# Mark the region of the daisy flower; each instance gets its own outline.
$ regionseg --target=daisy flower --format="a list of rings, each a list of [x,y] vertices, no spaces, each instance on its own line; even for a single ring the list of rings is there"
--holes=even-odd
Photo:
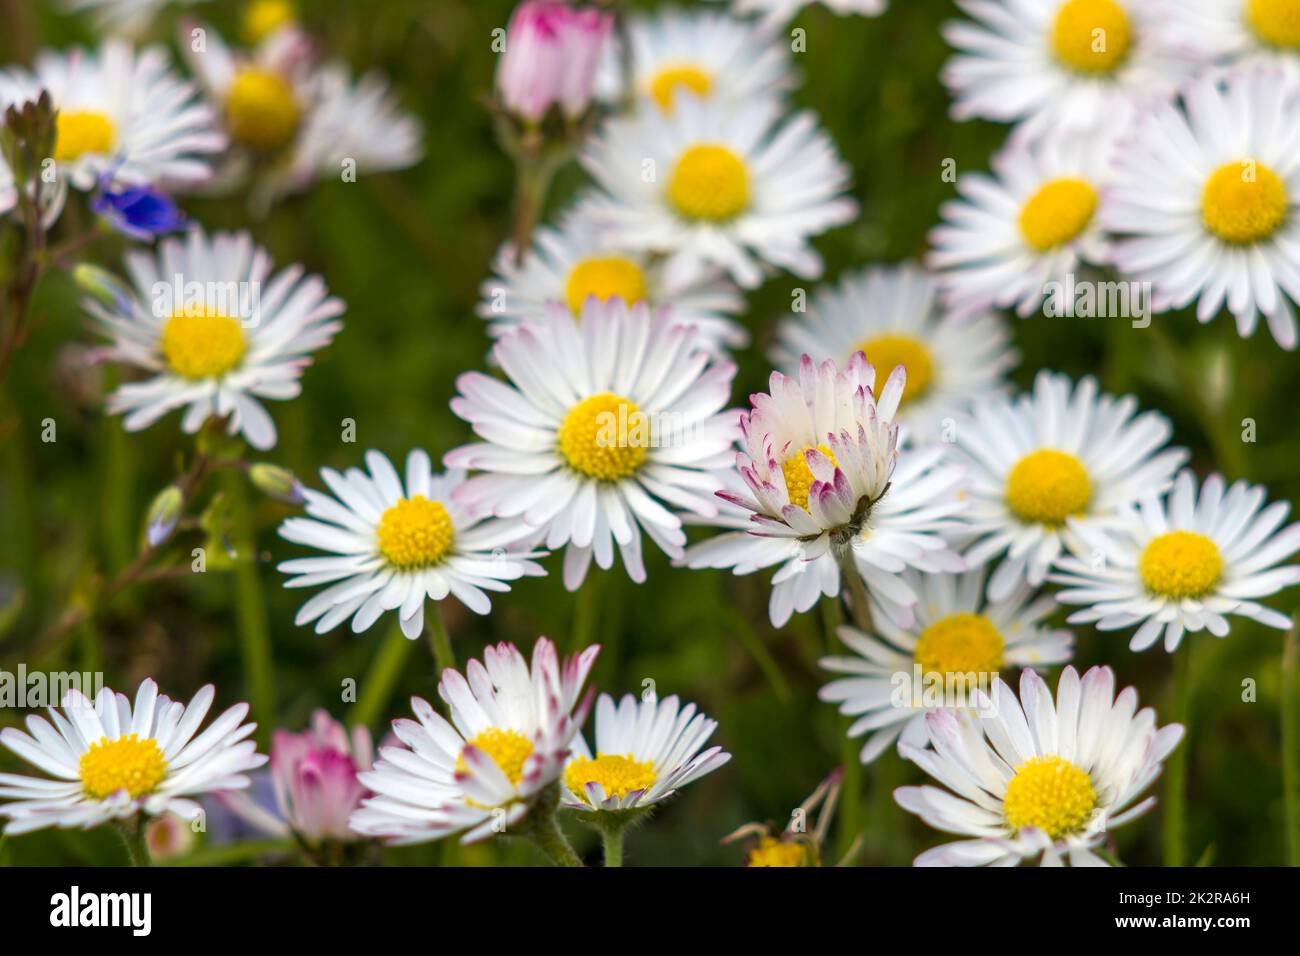
[[[1014,308],[1023,319],[1040,308],[1053,283],[1065,284],[1082,265],[1104,262],[1108,245],[1099,214],[1108,180],[1114,140],[1106,137],[1055,136],[1037,143],[1011,143],[991,159],[992,175],[971,172],[957,178],[958,199],[940,205],[941,224],[930,231],[927,264],[936,271],[943,302],[960,320],[994,309]]]
[[[1018,360],[1007,323],[1001,316],[988,312],[960,322],[938,306],[935,281],[927,272],[911,264],[871,268],[847,275],[836,286],[819,290],[811,299],[806,313],[789,317],[779,324],[770,357],[774,365],[788,374],[796,374],[802,356],[807,354],[816,362],[830,359],[843,366],[854,352],[863,351],[868,362],[883,373],[903,365],[907,376],[897,418],[911,436],[924,441],[939,440],[943,420],[969,401],[1006,391],[1005,374]]]
[[[805,7],[813,5],[819,0],[729,0],[732,12],[740,16],[753,15],[758,16],[764,27],[770,29],[783,26],[800,13]],[[828,10],[839,16],[855,14],[867,16],[876,16],[884,12],[888,5],[888,0],[820,0]]]
[[[374,769],[358,777],[373,793],[350,818],[352,830],[396,845],[425,842],[463,831],[462,843],[476,842],[519,823],[540,791],[560,778],[573,741],[591,705],[592,690],[578,700],[600,647],[593,646],[560,662],[553,642],[539,637],[534,647],[531,665],[512,643],[486,647],[483,662],[470,660],[464,676],[450,667],[443,671],[438,692],[450,710],[450,720],[444,718],[424,699],[411,698],[416,720],[395,719],[392,730],[403,746],[381,747]]]
[[[186,434],[196,433],[210,416],[229,417],[229,434],[241,433],[256,449],[268,449],[276,443],[276,427],[259,399],[284,400],[298,396],[302,371],[311,363],[310,354],[329,344],[340,329],[344,303],[329,295],[319,276],[306,276],[297,264],[273,276],[270,256],[245,232],[207,235],[197,226],[183,238],[164,239],[155,250],[129,252],[124,260],[134,289],[110,303],[89,295],[83,305],[113,341],[104,356],[141,370],[151,377],[120,386],[109,398],[109,412],[125,414],[125,429],[139,431],[175,409],[185,408],[180,426]]]
[[[146,32],[152,23],[170,6],[189,6],[201,0],[62,0],[62,6],[72,13],[90,12],[97,25],[104,29],[132,36],[137,36]]]
[[[1289,503],[1278,502],[1264,508],[1265,490],[1240,480],[1227,489],[1221,475],[1210,475],[1198,493],[1192,472],[1181,472],[1166,500],[1151,494],[1126,510],[1116,532],[1079,527],[1080,553],[1063,558],[1051,580],[1066,586],[1056,596],[1063,603],[1087,606],[1069,616],[1071,622],[1094,623],[1099,630],[1135,629],[1129,649],[1142,652],[1163,638],[1166,651],[1175,652],[1185,633],[1206,630],[1220,639],[1229,633],[1228,615],[1241,615],[1273,628],[1291,628],[1292,619],[1255,601],[1300,582],[1300,565],[1277,566],[1300,550],[1300,522],[1279,530],[1289,511]]]
[[[1164,448],[1173,430],[1165,416],[1151,411],[1138,414],[1136,398],[1099,395],[1096,379],[1086,377],[1075,384],[1065,375],[1042,371],[1036,377],[1033,391],[1011,400],[999,396],[979,404],[957,422],[954,452],[968,464],[971,506],[965,517],[972,542],[963,555],[974,566],[1001,555],[1001,562],[990,578],[989,597],[997,602],[1006,598],[1022,579],[1037,587],[1060,555],[1070,533],[1086,522],[1116,522],[1119,509],[1144,495],[1164,491],[1189,453],[1183,448]]]
[[[511,383],[474,372],[460,376],[451,408],[484,440],[447,453],[447,466],[482,471],[459,488],[455,498],[473,513],[521,520],[551,551],[565,545],[564,582],[571,592],[581,586],[593,557],[600,568],[611,568],[616,546],[631,579],[644,582],[641,531],[673,558],[681,556],[685,538],[677,508],[709,517],[717,513],[711,469],[722,468],[731,456],[737,413],[721,411],[728,401],[735,365],[712,360],[700,347],[695,328],[654,320],[644,303],[630,309],[618,298],[605,303],[588,297],[579,322],[565,307],[550,306],[541,321],[523,323],[499,339],[491,352]]]
[[[542,227],[533,234],[533,246],[519,263],[512,243],[505,244],[497,254],[493,275],[482,283],[478,314],[489,322],[489,331],[495,338],[516,327],[521,320],[541,317],[550,303],[560,303],[577,318],[589,296],[604,302],[616,296],[631,306],[645,302],[657,315],[662,307],[671,307],[667,313],[674,322],[697,327],[701,346],[720,357],[726,348],[741,348],[748,344],[749,336],[745,327],[731,317],[743,310],[744,300],[735,287],[717,272],[704,273],[681,285],[670,282],[661,262],[644,253],[617,250],[586,217],[569,216],[559,228]]]
[[[350,618],[354,634],[368,630],[385,611],[396,611],[403,634],[414,640],[423,632],[425,600],[441,601],[451,595],[477,614],[487,614],[492,607],[485,591],[506,592],[509,581],[545,573],[527,554],[506,551],[503,545],[519,535],[511,523],[478,520],[455,499],[466,478],[462,471],[433,474],[428,453],[416,448],[407,455],[404,483],[387,457],[374,450],[365,455],[368,473],[352,467],[344,475],[325,467],[320,474],[334,496],[303,488],[307,518],[289,518],[280,526],[279,535],[289,541],[329,552],[331,556],[295,559],[281,563],[278,570],[294,576],[284,586],[292,588],[327,586],[303,605],[294,619],[299,627],[315,621],[316,633],[325,633]]]
[[[617,705],[609,694],[603,694],[597,699],[595,721],[596,753],[594,757],[580,734],[574,738],[573,752],[563,772],[562,805],[582,811],[622,811],[647,808],[673,795],[677,790],[724,765],[731,757],[717,745],[701,751],[718,724],[698,711],[693,703],[681,705],[677,697],[641,699],[626,694]]]
[[[1200,79],[1184,93],[1181,110],[1169,103],[1156,107],[1138,124],[1132,143],[1119,154],[1113,198],[1106,211],[1106,227],[1127,236],[1116,242],[1112,261],[1130,277],[1153,284],[1152,301],[1157,312],[1182,308],[1196,300],[1198,320],[1209,323],[1226,304],[1242,337],[1252,335],[1262,312],[1273,338],[1285,349],[1295,349],[1297,337],[1294,303],[1300,300],[1300,88],[1276,70],[1260,68],[1231,75],[1222,86],[1212,75]]]
[[[928,785],[897,788],[895,801],[934,828],[968,838],[927,850],[915,859],[915,866],[1013,865],[1038,859],[1044,865],[1106,866],[1095,852],[1110,831],[1146,812],[1156,803],[1154,796],[1134,803],[1159,775],[1162,763],[1182,739],[1184,727],[1173,723],[1157,729],[1154,709],[1137,710],[1138,694],[1130,686],[1115,696],[1115,678],[1109,667],[1093,667],[1081,679],[1071,665],[1060,675],[1055,702],[1043,679],[1030,668],[1021,672],[1020,698],[999,678],[974,716],[943,709],[925,716],[931,749],[903,744],[902,753],[948,789]]]
[[[756,97],[738,105],[700,97],[678,86],[671,116],[654,109],[607,122],[594,136],[580,159],[604,193],[590,195],[581,208],[623,249],[666,254],[666,272],[671,281],[681,282],[714,268],[725,270],[742,286],[752,289],[764,279],[764,266],[783,268],[803,278],[819,278],[824,264],[808,239],[854,218],[858,205],[846,195],[851,173],[810,112],[801,112],[782,122],[782,105],[773,97]]]
[[[944,23],[943,36],[957,52],[942,70],[942,78],[954,100],[952,115],[960,121],[975,118],[1018,124],[1015,136],[1033,138],[1056,132],[1079,133],[1121,130],[1141,108],[1170,95],[1198,64],[1164,41],[1159,5],[1139,0],[957,0],[957,4],[971,19]]]
[[[975,704],[975,691],[1004,670],[1060,664],[1071,658],[1075,639],[1069,630],[1049,628],[1044,620],[1058,608],[1051,595],[1034,596],[1034,590],[1022,581],[1004,601],[986,599],[983,570],[960,574],[922,575],[910,570],[903,576],[919,598],[912,626],[897,626],[882,614],[874,614],[875,630],[872,636],[852,627],[841,627],[837,633],[854,655],[823,658],[821,667],[844,676],[825,685],[818,694],[821,700],[838,704],[841,713],[859,718],[847,730],[850,738],[869,734],[859,755],[864,764],[874,761],[894,741],[921,748],[926,743],[925,714],[940,707],[959,706],[945,696],[931,701],[924,683],[942,681],[941,688],[954,688],[966,707]]]
[[[247,787],[251,781],[243,774],[267,762],[249,738],[257,725],[242,723],[250,708],[244,702],[230,708],[195,736],[214,699],[213,685],[203,686],[187,705],[158,694],[156,682],[147,678],[139,687],[134,701],[105,687],[92,702],[76,689],[66,691],[60,709],[49,708],[50,721],[34,714],[26,719],[27,733],[12,727],[0,731],[0,744],[54,779],[0,773],[0,797],[13,801],[0,806],[0,815],[9,818],[4,832],[10,836],[50,826],[89,829],[112,820],[131,818],[142,812],[150,816],[172,814],[192,821],[202,810],[193,796]]]
[[[1279,66],[1294,74],[1300,66],[1300,20],[1293,0],[1165,0],[1161,27],[1172,43],[1176,43],[1203,61],[1218,61],[1230,66],[1263,64]]]

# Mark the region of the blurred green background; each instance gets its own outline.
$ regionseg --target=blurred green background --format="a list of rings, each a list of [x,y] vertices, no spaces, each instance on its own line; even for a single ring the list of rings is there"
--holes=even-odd
[[[189,215],[211,228],[249,228],[281,264],[302,262],[348,303],[344,331],[306,374],[302,398],[269,406],[282,436],[270,459],[319,487],[318,468],[358,466],[367,447],[400,459],[416,444],[438,457],[470,436],[447,408],[459,372],[484,368],[488,339],[474,311],[478,287],[509,220],[513,169],[496,146],[482,101],[492,84],[491,30],[506,25],[508,0],[317,0],[301,4],[304,22],[329,55],[389,74],[404,105],[425,123],[425,161],[407,172],[326,183],[250,222],[240,198],[183,202]],[[300,730],[316,706],[343,717],[342,682],[364,677],[384,648],[402,678],[383,715],[404,716],[411,693],[437,700],[431,659],[424,643],[398,647],[386,619],[359,637],[345,627],[321,638],[291,623],[304,595],[285,591],[274,563],[305,552],[278,539],[273,529],[292,509],[218,483],[251,509],[258,563],[130,589],[61,642],[39,640],[89,574],[115,574],[136,552],[145,507],[174,474],[186,444],[175,415],[131,437],[96,406],[113,373],[84,367],[82,348],[93,341],[68,275],[52,274],[33,305],[41,326],[16,362],[0,402],[0,668],[103,669],[111,686],[129,690],[150,675],[174,698],[215,681],[220,707],[249,697],[240,641],[266,636],[274,651],[274,725]],[[735,756],[724,769],[691,786],[629,840],[630,864],[736,865],[744,853],[718,839],[748,820],[784,822],[820,779],[859,748],[843,738],[844,721],[814,695],[825,679],[815,662],[827,648],[818,613],[803,614],[777,633],[767,623],[767,577],[677,570],[647,548],[648,584],[633,586],[620,569],[597,574],[601,611],[594,630],[605,647],[594,676],[597,687],[621,696],[653,678],[661,696],[677,692],[721,722],[715,739]],[[952,122],[938,72],[948,54],[937,27],[957,11],[947,0],[897,0],[883,18],[835,17],[820,6],[805,11],[793,25],[807,30],[796,103],[816,109],[854,170],[861,219],[818,240],[831,277],[868,263],[917,257],[952,185],[941,180],[942,162],[954,157],[960,174],[983,169],[1007,130],[990,124]],[[1021,387],[1042,367],[1098,376],[1108,390],[1130,392],[1171,417],[1198,470],[1266,483],[1273,497],[1297,498],[1297,360],[1262,333],[1242,342],[1227,318],[1203,327],[1182,313],[1138,331],[1124,321],[1037,318],[1015,324]],[[1237,619],[1229,639],[1192,638],[1197,686],[1190,732],[1189,858],[1223,864],[1278,864],[1284,855],[1280,728],[1282,634]],[[891,789],[922,776],[890,751],[875,766],[852,770],[827,857],[834,859],[864,829],[861,863],[900,865],[944,838],[892,804]],[[462,663],[490,641],[530,642],[541,633],[568,643],[575,609],[552,558],[549,578],[524,582],[481,619],[446,603],[456,654]],[[0,61],[25,63],[39,46],[96,41],[93,27],[47,3],[1,3]],[[1078,663],[1108,663],[1150,703],[1167,711],[1170,659],[1158,650],[1134,656],[1125,637],[1081,630]],[[123,852],[112,833],[46,832],[5,841],[0,863],[122,863]],[[756,341],[740,358],[735,402],[766,384],[766,344],[798,281],[781,275],[750,296],[745,319]],[[467,850],[420,847],[386,853],[388,863],[537,863],[539,857],[513,840]],[[1160,862],[1160,809],[1117,832],[1119,855],[1131,865]],[[207,3],[191,9],[229,37],[237,34],[240,3]],[[558,180],[547,209],[553,215],[583,184],[572,166]],[[95,260],[116,269],[124,243],[105,240],[92,251]],[[208,846],[193,861],[238,860],[239,853]],[[158,40],[174,44],[174,10],[155,26]],[[589,832],[569,827],[593,861],[600,859]],[[357,444],[340,441],[344,418],[356,420]],[[57,442],[41,442],[41,422],[57,422]],[[1256,442],[1240,440],[1244,418],[1256,421]],[[1242,701],[1244,680],[1258,682],[1255,702]],[[1298,598],[1285,595],[1269,603],[1290,613]],[[3,709],[0,724],[19,724],[22,713]],[[22,769],[4,750],[0,770]]]

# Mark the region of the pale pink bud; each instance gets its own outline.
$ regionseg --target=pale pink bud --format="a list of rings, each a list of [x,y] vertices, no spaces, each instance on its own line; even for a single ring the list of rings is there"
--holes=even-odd
[[[531,122],[539,122],[553,104],[558,104],[568,118],[575,118],[586,110],[591,101],[593,83],[602,48],[612,29],[612,16],[594,9],[576,9],[558,0],[525,0],[514,11],[507,30],[505,50],[498,65],[496,84],[501,101],[509,111]]]
[[[347,826],[348,818],[368,792],[357,779],[357,773],[369,770],[374,759],[370,733],[363,727],[355,728],[350,740],[344,727],[321,709],[313,715],[311,730],[296,734],[282,730],[275,733],[272,744],[270,765],[273,788],[282,816],[293,830],[310,840],[332,839],[343,840],[355,838]]]

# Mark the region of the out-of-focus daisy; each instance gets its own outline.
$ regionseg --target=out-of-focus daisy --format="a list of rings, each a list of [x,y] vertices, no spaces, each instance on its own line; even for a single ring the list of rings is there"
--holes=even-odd
[[[381,747],[374,769],[359,778],[373,793],[351,817],[351,827],[356,832],[399,845],[424,842],[464,831],[461,843],[476,842],[517,824],[527,813],[534,797],[561,776],[573,740],[590,709],[592,691],[578,701],[600,648],[593,646],[560,662],[553,642],[539,637],[530,664],[513,644],[486,647],[483,663],[471,659],[464,676],[450,667],[443,671],[438,692],[450,709],[450,721],[440,716],[426,700],[411,698],[416,720],[397,719],[392,730],[403,746]]]
[[[172,70],[167,53],[159,46],[136,51],[130,43],[117,38],[106,40],[96,53],[79,48],[64,52],[45,51],[37,57],[33,73],[17,68],[0,75],[0,101],[13,102],[36,99],[42,90],[47,91],[57,112],[54,158],[58,172],[79,190],[91,190],[107,176],[114,184],[135,185],[185,186],[200,183],[212,175],[209,156],[225,148],[226,140],[210,107],[202,101],[195,87]]]
[[[488,320],[490,334],[498,337],[525,319],[542,317],[549,303],[560,303],[578,318],[587,299],[593,296],[603,302],[618,296],[630,307],[644,302],[656,312],[667,305],[670,320],[698,328],[701,346],[718,355],[726,348],[739,348],[748,344],[749,336],[743,325],[731,318],[745,306],[742,297],[730,282],[716,272],[703,274],[680,286],[670,283],[661,263],[645,253],[621,251],[601,238],[599,231],[581,215],[570,216],[559,229],[541,228],[534,235],[532,249],[517,263],[513,244],[504,245],[496,258],[493,275],[483,282],[478,314]]]
[[[1170,104],[1158,105],[1137,125],[1132,143],[1120,151],[1112,196],[1105,212],[1105,226],[1128,237],[1116,241],[1112,261],[1130,277],[1153,284],[1152,303],[1157,311],[1183,308],[1196,299],[1198,320],[1210,322],[1225,305],[1235,318],[1239,335],[1252,335],[1262,312],[1273,338],[1287,350],[1297,347],[1294,302],[1300,302],[1300,88],[1278,71],[1261,67],[1228,77],[1224,86],[1212,76],[1203,77],[1184,92],[1181,110]]]
[[[843,768],[837,768],[804,800],[791,816],[790,825],[781,831],[769,823],[747,823],[721,840],[722,845],[757,839],[748,851],[745,866],[754,868],[785,867],[816,867],[822,865],[822,854],[842,784]],[[860,842],[860,835],[837,866],[848,865],[857,852]]]
[[[682,283],[709,269],[722,268],[744,287],[758,286],[768,265],[784,269],[804,278],[819,278],[824,264],[808,239],[853,218],[858,205],[846,195],[851,173],[811,113],[801,112],[781,122],[782,106],[774,97],[757,97],[739,105],[699,97],[679,86],[671,115],[648,109],[633,117],[612,120],[599,130],[582,155],[582,162],[604,192],[587,197],[582,207],[619,248],[665,254],[669,281]]]
[[[1138,415],[1136,398],[1099,395],[1096,379],[1087,376],[1075,384],[1066,376],[1045,371],[1038,373],[1032,392],[1011,400],[999,397],[977,405],[957,422],[955,452],[968,463],[971,506],[966,516],[973,544],[963,553],[972,566],[1003,556],[989,583],[989,598],[1003,601],[1025,578],[1032,586],[1039,586],[1062,551],[1066,536],[1084,522],[1115,522],[1119,508],[1147,494],[1164,492],[1189,453],[1183,448],[1164,448],[1173,430],[1167,418],[1153,410]]]
[[[738,15],[757,15],[764,26],[768,28],[780,27],[794,18],[803,8],[820,2],[832,12],[838,15],[858,14],[868,16],[876,16],[884,12],[888,5],[888,0],[729,0],[731,10]]]
[[[85,309],[102,324],[113,344],[104,350],[105,357],[145,371],[149,379],[120,386],[109,398],[109,411],[124,414],[127,431],[141,430],[175,409],[185,408],[180,426],[188,434],[196,433],[210,416],[229,417],[229,434],[241,433],[255,449],[268,449],[276,443],[276,428],[259,399],[284,400],[296,397],[311,353],[329,344],[342,325],[343,302],[330,296],[319,276],[306,276],[297,264],[272,276],[272,262],[266,250],[255,246],[249,233],[207,235],[196,226],[183,238],[164,239],[155,252],[131,251],[124,260],[134,289],[109,301],[91,295],[84,300]]]
[[[1108,667],[1093,667],[1080,679],[1071,665],[1060,675],[1055,702],[1049,688],[1032,669],[1021,672],[1020,698],[999,678],[975,715],[943,709],[925,716],[931,749],[903,744],[902,753],[948,789],[933,786],[901,787],[894,792],[898,803],[936,829],[968,837],[921,853],[914,864],[945,866],[1013,865],[1038,859],[1043,865],[1106,866],[1106,862],[1093,851],[1103,843],[1108,832],[1148,811],[1155,802],[1154,796],[1134,803],[1159,775],[1162,763],[1183,737],[1183,726],[1173,723],[1157,729],[1154,709],[1137,710],[1137,692],[1129,686],[1116,696],[1114,674]]]
[[[17,205],[17,191],[12,172],[4,158],[0,154],[0,215],[7,213]]]
[[[1074,639],[1070,631],[1047,627],[1045,619],[1058,608],[1050,594],[1034,598],[1034,590],[1022,581],[1004,601],[987,601],[984,591],[985,575],[982,570],[961,574],[924,575],[908,570],[903,576],[919,597],[914,624],[900,628],[882,614],[874,614],[875,634],[869,635],[853,627],[840,627],[839,636],[855,655],[827,657],[820,662],[825,669],[850,676],[835,679],[820,689],[820,699],[838,704],[841,713],[859,718],[847,730],[851,738],[869,734],[859,755],[862,763],[870,763],[901,735],[901,743],[919,747],[926,743],[924,715],[935,708],[957,706],[949,699],[932,700],[925,682],[930,681],[962,698],[964,706],[974,706],[977,686],[986,689],[994,676],[1011,669],[1059,664],[1070,660]]]
[[[1105,259],[1107,244],[1099,214],[1108,180],[1114,140],[1109,137],[1078,137],[1061,135],[1036,143],[1011,143],[991,159],[993,176],[967,172],[956,181],[959,199],[943,203],[940,212],[943,222],[930,231],[927,264],[937,271],[943,302],[961,319],[995,308],[1014,308],[1021,317],[1027,317],[1041,306],[1051,283],[1063,283],[1085,263],[1097,263]]]
[[[226,710],[201,733],[197,732],[214,699],[213,685],[203,686],[187,705],[158,694],[156,682],[147,678],[139,687],[133,704],[126,696],[103,687],[93,703],[75,688],[66,692],[60,709],[49,708],[50,721],[34,714],[26,719],[27,733],[12,727],[0,731],[0,743],[50,777],[0,774],[0,797],[12,801],[0,805],[0,815],[9,818],[4,830],[10,836],[50,826],[88,829],[109,821],[147,815],[175,814],[190,822],[202,811],[192,796],[247,787],[250,781],[244,774],[268,761],[248,738],[257,725],[243,723],[249,705],[241,703]]]
[[[584,579],[593,556],[599,568],[611,568],[616,546],[631,579],[644,582],[641,531],[673,558],[681,556],[685,538],[677,508],[708,516],[718,513],[711,470],[723,467],[732,455],[737,413],[721,411],[728,402],[735,365],[709,359],[692,327],[654,321],[644,303],[629,310],[620,298],[603,303],[588,297],[579,321],[564,307],[551,305],[541,320],[523,323],[497,341],[492,354],[511,384],[475,372],[461,375],[451,407],[483,441],[455,449],[444,458],[449,466],[481,471],[457,490],[455,499],[474,513],[521,520],[549,550],[565,546],[564,579],[567,589],[575,591]]]
[[[972,19],[944,23],[943,36],[959,52],[947,62],[941,76],[955,100],[951,111],[956,119],[978,118],[1018,124],[1016,136],[1034,138],[1051,133],[1115,133],[1125,128],[1139,109],[1169,95],[1199,64],[1165,41],[1158,5],[1140,0],[957,0],[958,7]]]
[[[1162,0],[1160,28],[1170,40],[1206,62],[1219,62],[1227,66],[1267,64],[1281,67],[1293,73],[1300,69],[1300,17],[1294,0]]]
[[[682,10],[668,8],[651,15],[637,15],[629,22],[626,33],[631,64],[623,63],[623,54],[617,43],[607,43],[597,79],[597,91],[603,100],[616,100],[622,95],[623,69],[629,69],[636,97],[650,102],[661,111],[672,113],[679,89],[703,98],[717,98],[736,107],[753,98],[781,93],[794,85],[789,48],[781,39],[755,24],[711,10]]]
[[[403,633],[414,640],[423,632],[425,601],[440,601],[451,595],[477,614],[487,614],[491,607],[486,591],[508,592],[508,582],[545,571],[529,559],[535,555],[507,551],[503,545],[520,535],[515,523],[479,520],[457,502],[456,495],[466,478],[459,470],[435,476],[427,453],[417,448],[407,455],[404,483],[386,456],[374,450],[366,454],[367,473],[353,467],[343,474],[324,467],[320,474],[334,496],[303,488],[307,518],[287,518],[278,531],[285,540],[331,552],[331,556],[295,559],[280,563],[279,570],[295,576],[285,583],[290,588],[330,585],[303,604],[294,621],[299,627],[314,621],[316,633],[325,633],[350,618],[354,633],[366,631],[386,611],[397,611]]]
[[[170,6],[190,6],[202,0],[62,0],[62,6],[72,13],[89,12],[99,27],[129,36],[139,36],[147,32],[158,16]]]
[[[1255,601],[1300,582],[1300,565],[1277,566],[1300,550],[1300,522],[1278,531],[1291,507],[1284,501],[1264,507],[1265,490],[1240,480],[1226,490],[1221,475],[1210,475],[1198,494],[1190,471],[1180,473],[1167,500],[1150,494],[1125,511],[1113,531],[1079,527],[1080,553],[1063,558],[1051,579],[1066,586],[1056,596],[1062,603],[1087,605],[1069,617],[1071,622],[1094,623],[1099,630],[1136,629],[1129,646],[1134,652],[1148,649],[1163,637],[1165,649],[1173,653],[1186,633],[1205,630],[1222,639],[1230,630],[1227,615],[1240,615],[1281,630],[1292,626],[1292,619]]]
[[[938,440],[943,419],[972,400],[1006,391],[1005,374],[1018,360],[1006,321],[991,312],[959,321],[937,306],[935,280],[923,270],[909,264],[896,267],[873,267],[845,276],[838,285],[820,290],[809,302],[807,314],[791,316],[780,323],[770,360],[788,374],[795,374],[803,354],[818,362],[830,359],[843,366],[857,350],[883,375],[902,365],[906,370],[906,382],[897,418],[907,429],[905,436],[924,441]]]
[[[564,770],[562,801],[568,807],[584,811],[620,811],[646,808],[673,795],[677,790],[724,765],[731,757],[717,745],[701,751],[718,724],[698,711],[693,703],[681,705],[677,697],[641,699],[626,694],[617,705],[609,694],[603,694],[597,699],[595,721],[595,757],[580,734],[574,739],[573,752]]]

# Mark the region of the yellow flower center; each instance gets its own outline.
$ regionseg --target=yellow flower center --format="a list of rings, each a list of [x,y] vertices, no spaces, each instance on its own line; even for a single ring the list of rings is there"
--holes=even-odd
[[[1223,569],[1223,560],[1218,546],[1207,536],[1191,531],[1174,531],[1156,536],[1146,545],[1139,559],[1139,572],[1146,587],[1152,594],[1175,599],[1198,598],[1210,591],[1218,581]]]
[[[578,403],[567,414],[558,431],[558,441],[561,452],[572,469],[586,476],[604,481],[618,481],[634,474],[645,460],[651,441],[649,420],[633,401],[608,392],[594,395]]]
[[[586,258],[574,265],[567,279],[565,290],[566,303],[574,316],[580,315],[582,307],[589,297],[594,296],[603,302],[617,296],[630,306],[646,300],[647,294],[647,284],[644,274],[635,261],[620,256]]]
[[[454,525],[442,502],[429,500],[424,495],[416,495],[408,499],[400,499],[383,513],[377,526],[376,533],[379,549],[391,565],[403,569],[428,567],[439,562],[451,547],[454,535]]]
[[[940,619],[924,629],[918,639],[914,654],[915,661],[920,665],[923,674],[937,673],[942,675],[975,673],[980,674],[996,673],[1002,668],[1004,641],[996,628],[984,615],[962,612]]]
[[[712,89],[712,79],[707,73],[696,67],[687,65],[680,65],[666,68],[655,75],[650,84],[650,93],[663,113],[671,115],[675,104],[675,97],[678,87],[683,87],[703,98],[708,96]]]
[[[804,846],[796,842],[785,842],[770,836],[765,836],[760,841],[759,845],[750,852],[746,863],[747,867],[801,867],[811,865],[808,854]]]
[[[108,154],[112,151],[116,137],[116,131],[113,123],[108,117],[98,112],[76,111],[58,113],[56,120],[56,132],[54,158],[57,162],[72,162],[87,154]]]
[[[1011,510],[1023,520],[1053,526],[1062,524],[1068,516],[1081,514],[1091,498],[1091,484],[1089,476],[1082,463],[1072,455],[1057,450],[1040,449],[1025,456],[1013,467],[1008,477],[1006,497]]]
[[[1246,12],[1248,21],[1260,38],[1273,45],[1290,48],[1300,48],[1300,0],[1248,0]]]
[[[237,142],[257,151],[273,152],[286,146],[292,141],[299,125],[300,110],[292,88],[278,73],[263,69],[245,68],[237,73],[230,87],[226,105],[227,120],[231,136]]]
[[[1052,47],[1059,61],[1077,71],[1092,74],[1110,73],[1119,67],[1125,58],[1131,43],[1130,23],[1123,7],[1114,0],[1067,0],[1058,11],[1053,28]]]
[[[1009,781],[1003,803],[1003,809],[1008,825],[1015,830],[1031,826],[1040,828],[1054,840],[1084,825],[1097,803],[1096,793],[1089,775],[1070,762],[1054,755],[1031,758],[1018,767],[1014,777]]]
[[[729,148],[715,144],[703,144],[689,147],[681,156],[672,172],[668,187],[668,196],[672,204],[681,215],[691,219],[721,222],[732,219],[748,206],[750,195],[749,172],[743,160]]]
[[[782,469],[790,502],[807,510],[809,493],[815,478],[806,460],[806,453],[814,446],[808,445],[786,459],[782,465]],[[815,448],[838,467],[838,463],[830,448],[819,443]]]
[[[287,0],[254,0],[245,9],[243,17],[243,32],[245,40],[252,45],[257,44],[282,26],[293,22],[296,17],[296,12],[293,4]]]
[[[900,365],[906,369],[906,381],[902,397],[904,403],[925,393],[931,382],[933,374],[933,364],[930,352],[924,343],[908,335],[887,333],[866,340],[858,347],[877,371],[877,388],[883,388],[884,383],[895,368]]]
[[[132,799],[151,793],[166,776],[167,764],[156,741],[150,738],[141,739],[135,733],[110,741],[106,736],[91,745],[79,760],[79,774],[84,791],[92,797],[102,800],[121,790],[126,790]]]
[[[1268,167],[1249,159],[1220,166],[1207,180],[1202,195],[1202,217],[1207,228],[1224,241],[1232,243],[1252,243],[1271,236],[1285,220],[1289,203],[1285,185],[1281,178]]]
[[[1021,210],[1018,222],[1024,240],[1033,249],[1040,252],[1049,251],[1075,239],[1087,228],[1094,215],[1098,200],[1097,191],[1087,182],[1079,178],[1065,177],[1047,182],[1028,199]]]
[[[490,757],[508,779],[512,785],[518,786],[522,779],[524,765],[533,752],[533,746],[530,740],[518,731],[492,727],[480,732],[466,742],[466,746],[472,745]],[[461,753],[457,760],[456,771],[463,773],[468,768]]]
[[[565,771],[565,784],[577,796],[586,801],[585,784],[592,782],[599,784],[607,797],[617,797],[622,798],[635,791],[648,789],[657,779],[652,761],[636,761],[631,754],[621,756],[599,754],[595,759],[576,757],[569,764]]]
[[[163,328],[159,347],[167,364],[176,374],[186,379],[195,380],[219,377],[239,365],[246,351],[247,341],[239,321],[222,313],[208,311],[202,306],[190,306],[176,312],[168,319]]]

